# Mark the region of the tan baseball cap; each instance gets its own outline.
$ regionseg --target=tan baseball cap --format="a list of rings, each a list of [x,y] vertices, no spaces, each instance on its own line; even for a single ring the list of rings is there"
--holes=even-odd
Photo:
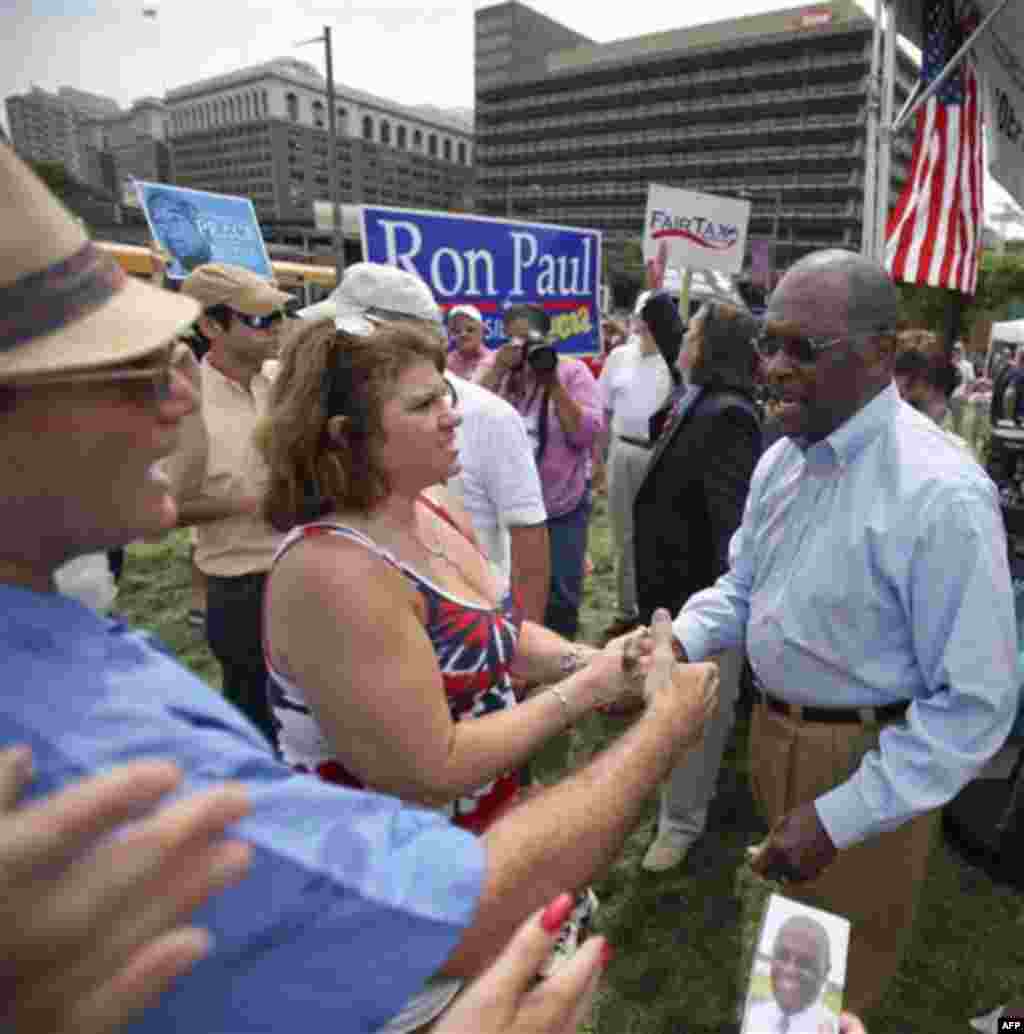
[[[13,382],[39,375],[95,369],[139,359],[162,348],[193,320],[199,311],[194,301],[127,276],[114,257],[93,245],[77,220],[60,203],[38,177],[4,143],[0,148],[0,382]]]
[[[273,283],[242,267],[218,263],[210,263],[198,267],[182,282],[181,292],[198,301],[204,310],[217,305],[224,305],[251,316],[266,316],[282,308],[292,299],[291,295],[276,288]]]

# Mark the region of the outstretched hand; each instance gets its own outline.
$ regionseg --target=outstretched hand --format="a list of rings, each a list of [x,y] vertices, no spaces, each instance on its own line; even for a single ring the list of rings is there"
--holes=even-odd
[[[645,264],[646,269],[647,289],[658,290],[663,286],[664,277],[667,266],[668,254],[668,244],[666,240],[661,240],[655,257],[647,260]]]
[[[651,629],[653,640],[653,651],[651,665],[644,684],[644,693],[648,709],[657,709],[669,720],[673,721],[677,729],[677,746],[682,749],[691,746],[700,739],[705,725],[718,705],[719,673],[717,665],[712,663],[677,663],[675,656],[671,618],[667,610],[660,608],[653,615]]]
[[[603,937],[589,937],[569,961],[559,967],[552,976],[537,983],[538,971],[554,946],[560,927],[572,908],[572,896],[563,893],[542,912],[536,913],[524,922],[497,960],[462,993],[432,1029],[434,1034],[573,1034],[588,1013],[601,975],[611,956],[610,948]]]
[[[22,747],[0,752],[0,1004],[4,1029],[65,1034],[109,1034],[154,1002],[173,981],[209,951],[208,933],[183,924],[193,908],[241,878],[249,865],[250,849],[244,843],[221,839],[226,828],[248,812],[247,798],[242,788],[228,785],[175,802],[148,817],[142,817],[178,785],[182,775],[174,764],[152,761],[124,765],[20,809],[14,807],[31,773],[30,753]]]

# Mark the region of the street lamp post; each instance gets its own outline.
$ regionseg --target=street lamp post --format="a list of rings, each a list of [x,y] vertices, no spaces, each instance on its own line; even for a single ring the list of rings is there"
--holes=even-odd
[[[328,169],[330,198],[332,206],[333,245],[335,257],[336,283],[340,284],[345,268],[344,241],[337,148],[336,100],[333,73],[333,58],[331,28],[324,25],[323,35],[295,44],[299,46],[322,42],[325,44],[328,115],[329,151]]]

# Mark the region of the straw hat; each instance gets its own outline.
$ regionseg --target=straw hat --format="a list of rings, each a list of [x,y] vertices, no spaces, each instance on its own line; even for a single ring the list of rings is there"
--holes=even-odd
[[[94,247],[78,223],[9,147],[0,143],[0,382],[56,372],[87,370],[136,360],[160,349],[195,318],[199,309],[194,301],[127,277],[115,259]]]
[[[243,267],[217,263],[209,263],[196,268],[183,282],[180,289],[182,293],[197,300],[205,310],[216,305],[224,304],[247,315],[262,317],[281,309],[293,299],[291,295],[274,287],[272,283]]]

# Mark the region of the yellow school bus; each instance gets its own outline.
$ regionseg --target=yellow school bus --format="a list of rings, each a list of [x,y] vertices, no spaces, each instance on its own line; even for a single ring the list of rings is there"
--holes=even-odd
[[[291,261],[270,261],[278,286],[294,295],[306,305],[319,301],[333,289],[336,283],[335,269],[331,266],[313,265]],[[153,276],[157,269],[152,252],[146,247],[112,242],[96,241],[97,247],[113,255],[125,271],[131,275],[147,279]]]

